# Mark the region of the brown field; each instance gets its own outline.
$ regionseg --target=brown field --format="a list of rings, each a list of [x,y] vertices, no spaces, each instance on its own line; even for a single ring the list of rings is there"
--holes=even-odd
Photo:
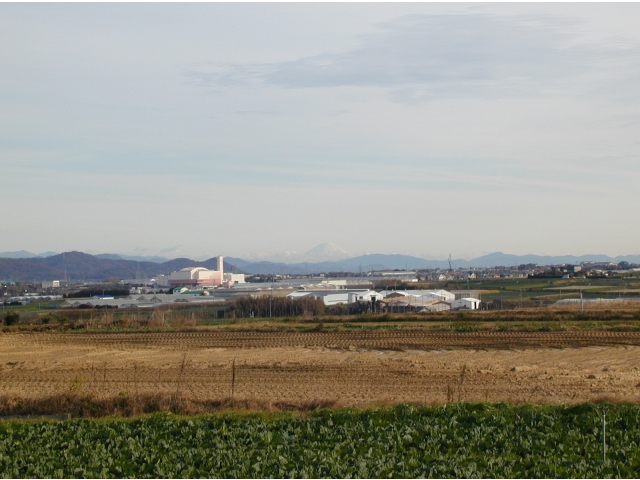
[[[34,399],[71,394],[100,398],[155,394],[173,395],[179,392],[197,401],[219,400],[230,397],[234,373],[234,398],[296,404],[321,400],[335,401],[337,405],[363,406],[397,402],[440,403],[455,401],[493,401],[545,403],[577,403],[605,398],[618,401],[640,401],[640,333],[593,330],[544,332],[448,332],[405,329],[396,331],[320,331],[316,332],[200,330],[192,332],[118,333],[0,332],[0,397]]]

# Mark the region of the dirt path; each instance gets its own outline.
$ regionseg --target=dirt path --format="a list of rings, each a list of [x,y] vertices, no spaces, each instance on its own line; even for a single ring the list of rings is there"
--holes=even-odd
[[[402,331],[398,332],[288,332],[214,332],[139,334],[0,334],[0,394],[33,397],[71,392],[105,395],[182,391],[199,399],[219,399],[230,395],[233,360],[236,365],[235,395],[239,398],[297,402],[321,399],[337,399],[341,404],[362,406],[384,402],[442,402],[462,400],[576,403],[604,397],[640,401],[640,334],[620,332],[498,332],[462,333]]]

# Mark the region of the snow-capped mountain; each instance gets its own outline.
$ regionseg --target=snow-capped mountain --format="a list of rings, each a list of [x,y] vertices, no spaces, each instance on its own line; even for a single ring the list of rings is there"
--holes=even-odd
[[[325,242],[318,245],[303,254],[304,259],[319,261],[326,260],[335,260],[344,259],[350,257],[350,253],[345,250],[344,249],[329,242]]]

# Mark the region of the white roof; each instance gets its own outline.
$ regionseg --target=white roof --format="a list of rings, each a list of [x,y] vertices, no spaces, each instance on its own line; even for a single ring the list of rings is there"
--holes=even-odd
[[[379,292],[386,297],[394,293],[399,295],[408,296],[420,297],[425,296],[452,296],[453,294],[445,290],[439,289],[441,290],[386,290]]]
[[[295,291],[297,292],[293,292],[287,295],[287,297],[293,298],[297,298],[301,297],[306,296],[312,293],[313,292],[307,291]]]

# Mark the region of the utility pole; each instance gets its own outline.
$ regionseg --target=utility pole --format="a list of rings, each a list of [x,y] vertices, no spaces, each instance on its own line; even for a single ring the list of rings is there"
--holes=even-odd
[[[520,303],[519,308],[522,308],[522,290],[520,290]]]
[[[581,288],[580,293],[580,301],[581,313],[585,312],[584,311],[583,296],[583,292]]]

